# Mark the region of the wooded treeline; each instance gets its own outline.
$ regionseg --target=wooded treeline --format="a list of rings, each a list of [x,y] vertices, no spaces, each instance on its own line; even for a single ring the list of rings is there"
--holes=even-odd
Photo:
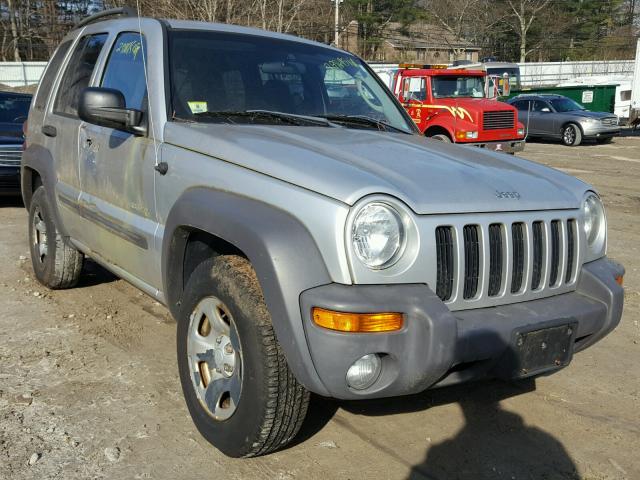
[[[481,56],[493,56],[501,60],[516,61],[602,60],[634,58],[636,40],[640,27],[640,0],[344,0],[340,7],[340,27],[342,31],[352,21],[358,21],[359,55],[370,58],[391,34],[389,25],[407,30],[412,23],[420,21],[438,25],[456,36],[482,48]],[[327,43],[333,41],[334,21],[334,2],[330,0],[137,0],[143,15],[232,23],[290,33]],[[136,7],[136,0],[0,0],[0,60],[7,61],[46,60],[64,35],[80,18],[103,9],[124,4]]]

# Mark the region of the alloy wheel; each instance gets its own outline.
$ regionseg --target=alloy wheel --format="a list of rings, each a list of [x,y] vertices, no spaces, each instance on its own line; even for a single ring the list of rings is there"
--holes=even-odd
[[[230,312],[219,298],[211,296],[201,300],[194,310],[190,318],[187,342],[187,353],[193,386],[197,397],[202,406],[211,417],[221,421],[230,418],[234,413],[240,401],[242,380],[242,361],[241,348],[236,327]]]

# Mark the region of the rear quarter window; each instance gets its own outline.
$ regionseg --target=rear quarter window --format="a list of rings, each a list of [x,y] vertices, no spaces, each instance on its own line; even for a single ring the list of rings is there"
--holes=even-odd
[[[54,106],[54,113],[77,116],[77,111],[80,94],[88,86],[96,63],[107,38],[107,34],[97,34],[81,38],[69,61],[66,69],[59,86]]]
[[[33,107],[35,110],[44,111],[52,87],[58,72],[65,57],[72,43],[70,40],[61,44],[55,52],[46,69],[40,81]]]

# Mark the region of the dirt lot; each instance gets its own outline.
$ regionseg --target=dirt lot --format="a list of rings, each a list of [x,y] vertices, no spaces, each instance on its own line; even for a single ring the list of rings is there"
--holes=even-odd
[[[531,384],[482,383],[438,390],[411,397],[364,403],[335,402],[314,397],[308,421],[294,447],[259,459],[237,460],[227,459],[201,439],[190,420],[181,395],[175,360],[175,325],[164,308],[90,262],[80,288],[50,293],[33,281],[26,242],[26,212],[18,205],[0,199],[0,479],[76,479],[99,478],[130,479],[367,479],[640,479],[640,204],[640,138],[619,138],[613,145],[570,148],[540,143],[530,144],[522,156],[559,168],[596,185],[604,198],[609,218],[609,254],[626,265],[626,309],[619,329],[596,346],[576,356],[567,369]]]

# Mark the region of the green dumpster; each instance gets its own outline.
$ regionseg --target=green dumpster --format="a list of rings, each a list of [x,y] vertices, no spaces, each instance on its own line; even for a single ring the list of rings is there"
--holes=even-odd
[[[611,84],[609,85],[586,85],[562,87],[538,87],[526,88],[516,91],[512,91],[508,97],[500,98],[503,100],[522,94],[544,94],[563,95],[576,101],[588,110],[613,113],[615,104],[615,94],[617,84]]]

